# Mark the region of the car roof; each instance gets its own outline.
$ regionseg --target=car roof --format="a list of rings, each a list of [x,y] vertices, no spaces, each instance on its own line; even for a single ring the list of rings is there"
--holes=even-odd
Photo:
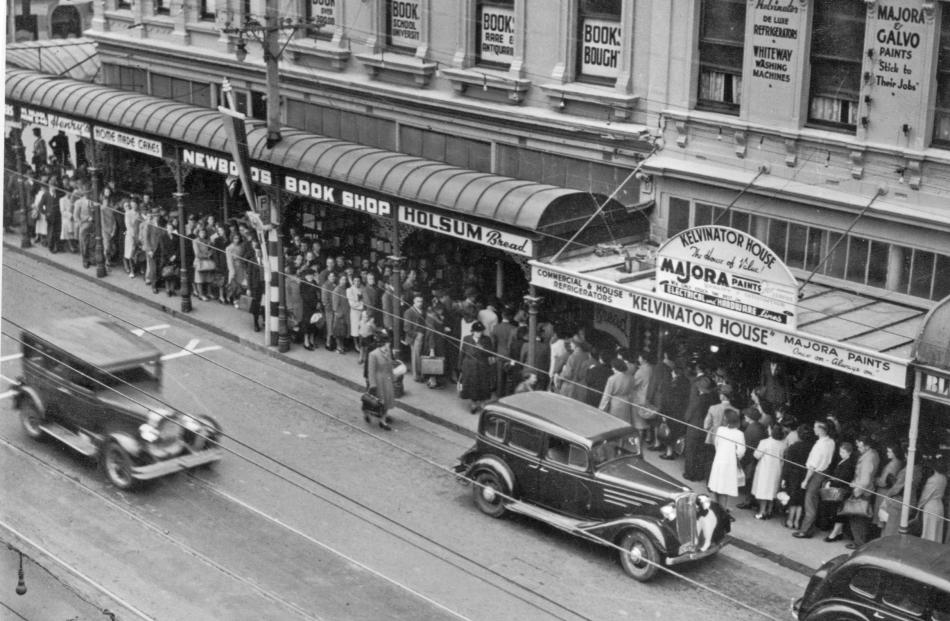
[[[160,358],[161,352],[149,342],[135,335],[128,329],[115,322],[99,317],[86,317],[54,320],[35,328],[24,330],[24,334],[32,334],[37,338],[79,360],[104,371],[113,371],[134,366]]]
[[[873,540],[854,553],[847,563],[854,565],[873,565],[894,574],[906,576],[950,593],[950,547],[907,535],[894,535]]]
[[[531,391],[512,395],[499,399],[496,403],[520,414],[522,418],[545,422],[554,427],[559,428],[579,437],[594,439],[620,430],[629,429],[629,424],[603,411],[572,398],[546,391]]]

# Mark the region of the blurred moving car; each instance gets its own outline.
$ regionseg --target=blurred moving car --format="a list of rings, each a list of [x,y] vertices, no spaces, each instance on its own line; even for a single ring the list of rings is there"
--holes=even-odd
[[[792,612],[799,621],[863,621],[872,619],[890,621],[928,620],[933,621],[950,621],[950,547],[906,535],[897,535],[874,540],[851,553],[833,558],[816,571],[805,590],[804,596],[793,603]]]
[[[19,409],[21,423],[27,435],[37,441],[52,437],[82,454],[99,460],[108,481],[120,489],[130,489],[137,483],[218,461],[224,453],[217,443],[222,431],[217,422],[207,416],[189,416],[167,407],[161,398],[162,364],[160,350],[116,323],[96,317],[55,321],[34,330],[24,330],[21,337],[23,374],[15,388],[14,406]]]
[[[699,495],[642,459],[638,432],[623,421],[576,400],[552,393],[536,391],[516,394],[487,405],[481,415],[475,445],[462,455],[455,469],[465,483],[474,483],[473,496],[475,505],[488,516],[499,517],[509,511],[526,515],[600,544],[620,546],[619,559],[627,574],[640,581],[652,580],[659,567],[697,560],[717,553],[729,528],[729,519],[723,510],[704,495]]]

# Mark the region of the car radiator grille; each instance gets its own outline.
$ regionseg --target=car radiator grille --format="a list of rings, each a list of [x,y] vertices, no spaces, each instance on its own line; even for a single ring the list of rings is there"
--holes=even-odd
[[[682,553],[693,550],[697,539],[696,510],[696,494],[691,493],[680,496],[676,502],[676,527],[678,538],[680,542],[680,553]]]

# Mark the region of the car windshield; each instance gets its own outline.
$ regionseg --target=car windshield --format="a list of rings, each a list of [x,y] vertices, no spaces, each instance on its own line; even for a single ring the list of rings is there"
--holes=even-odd
[[[591,452],[595,467],[598,467],[608,462],[621,458],[640,455],[640,440],[637,432],[634,432],[617,436],[600,441],[594,444]]]
[[[153,362],[136,366],[131,368],[118,370],[112,373],[100,373],[97,378],[101,383],[108,387],[152,381],[160,380],[161,367],[157,362]]]

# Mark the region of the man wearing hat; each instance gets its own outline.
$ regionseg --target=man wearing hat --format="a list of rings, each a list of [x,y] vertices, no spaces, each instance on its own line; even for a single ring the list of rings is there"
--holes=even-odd
[[[691,481],[700,481],[706,477],[707,452],[705,443],[706,433],[704,426],[705,417],[709,409],[718,399],[717,393],[714,382],[706,375],[706,365],[697,359],[693,364],[694,374],[690,380],[689,395],[684,420],[687,427],[685,438],[685,465],[684,478]]]
[[[87,195],[87,191],[82,188],[79,198],[73,203],[73,217],[77,230],[77,234],[79,241],[79,249],[84,269],[91,265],[92,259],[91,253],[93,240],[93,211],[92,204]]]

